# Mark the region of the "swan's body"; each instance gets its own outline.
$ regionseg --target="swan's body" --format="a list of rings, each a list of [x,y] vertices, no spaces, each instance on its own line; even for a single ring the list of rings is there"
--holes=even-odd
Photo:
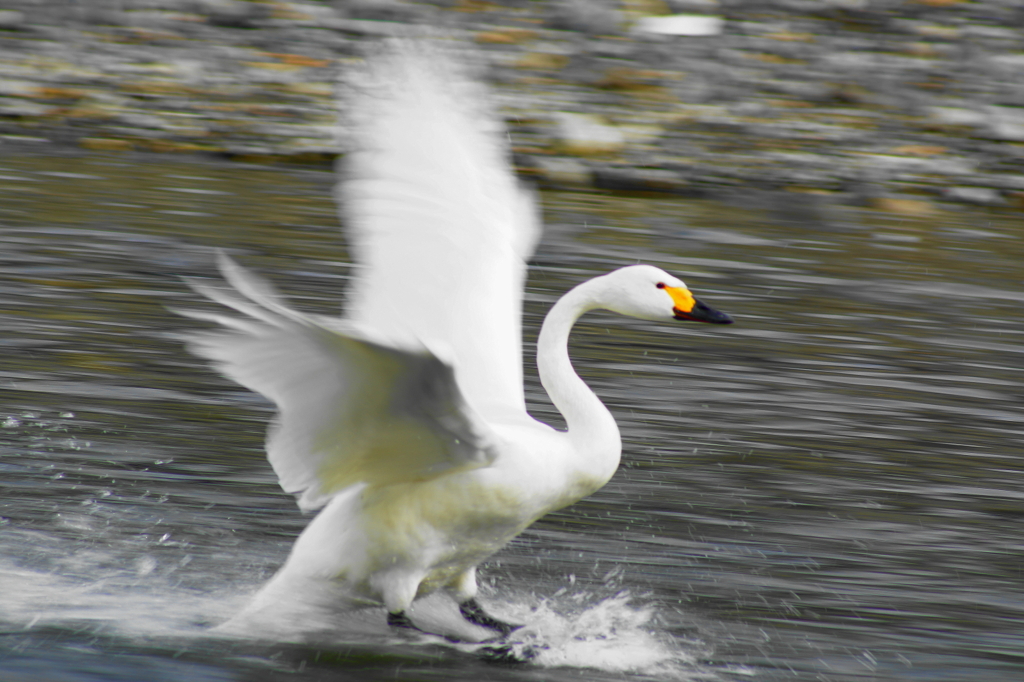
[[[192,349],[215,362],[226,375],[275,401],[280,413],[268,439],[268,454],[285,490],[298,494],[302,509],[322,509],[298,539],[285,565],[244,612],[253,617],[284,601],[380,603],[397,619],[419,598],[443,588],[471,615],[477,613],[475,567],[540,516],[572,503],[602,487],[616,471],[622,444],[612,415],[572,369],[567,350],[569,330],[583,313],[598,307],[645,319],[688,319],[724,323],[730,319],[694,300],[680,280],[652,266],[631,266],[581,284],[561,299],[548,314],[537,342],[541,381],[568,424],[561,432],[531,418],[525,410],[521,361],[521,302],[526,263],[538,237],[532,194],[520,187],[507,165],[501,133],[474,86],[436,54],[407,48],[380,62],[352,115],[362,148],[348,155],[338,195],[361,264],[345,320],[314,318],[289,310],[269,286],[224,257],[220,267],[234,291],[198,287],[205,295],[244,314],[243,319],[204,314],[229,329],[197,336]],[[484,615],[471,621],[501,629]]]

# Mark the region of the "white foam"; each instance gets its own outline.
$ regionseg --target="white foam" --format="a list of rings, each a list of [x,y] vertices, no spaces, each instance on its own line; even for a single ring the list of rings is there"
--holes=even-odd
[[[602,671],[641,674],[676,680],[706,679],[706,673],[699,672],[696,662],[699,650],[694,642],[686,649],[681,642],[658,629],[655,607],[648,605],[637,605],[628,591],[622,591],[612,596],[600,598],[586,591],[571,593],[564,592],[552,598],[505,595],[497,601],[487,601],[488,609],[501,619],[526,625],[511,635],[512,648],[518,657],[534,656],[532,663],[545,667],[566,667],[598,669]]]
[[[241,610],[249,598],[251,587],[227,583],[206,586],[203,591],[176,586],[174,577],[154,570],[154,559],[143,554],[132,564],[114,568],[109,561],[114,558],[96,550],[77,556],[75,576],[34,571],[0,559],[3,588],[0,592],[0,613],[5,627],[26,631],[45,626],[91,628],[132,638],[203,638],[216,637],[249,638],[245,633],[219,632],[210,629]],[[601,596],[583,590],[572,592],[563,589],[549,597],[506,591],[484,599],[485,609],[499,619],[525,625],[514,632],[507,642],[517,658],[528,659],[533,666],[594,669],[612,673],[632,673],[674,680],[707,680],[710,673],[696,662],[702,651],[698,643],[682,641],[659,628],[656,607],[638,602],[626,591]],[[325,628],[312,620],[293,633],[275,633],[280,641],[315,641],[328,646],[346,638],[345,629],[335,627],[346,619],[343,612],[332,617],[333,627]],[[384,623],[383,610],[369,615],[364,610],[351,614],[361,636],[350,640],[402,644]],[[481,645],[452,644],[439,637],[423,636],[420,643],[450,646],[471,653]]]
[[[94,580],[87,580],[21,568],[6,562],[0,562],[3,588],[0,592],[0,613],[6,627],[29,629],[45,626],[91,625],[97,628],[133,637],[187,636],[204,634],[208,623],[226,618],[244,603],[245,595],[215,596],[196,591],[173,587],[156,576],[130,584],[124,580],[122,571],[105,570],[93,562]],[[150,575],[143,571],[139,577],[145,579]]]

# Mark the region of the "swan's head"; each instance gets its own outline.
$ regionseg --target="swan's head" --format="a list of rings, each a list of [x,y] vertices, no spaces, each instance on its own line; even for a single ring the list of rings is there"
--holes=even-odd
[[[599,278],[601,285],[600,307],[625,315],[650,320],[661,320],[670,319],[695,321],[718,324],[730,324],[734,321],[727,315],[708,306],[696,299],[682,281],[658,268],[648,265],[637,265],[621,268]]]

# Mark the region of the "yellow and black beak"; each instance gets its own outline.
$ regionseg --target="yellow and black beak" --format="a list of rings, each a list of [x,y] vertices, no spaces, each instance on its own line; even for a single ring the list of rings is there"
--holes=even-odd
[[[734,321],[726,314],[710,307],[693,297],[690,291],[683,287],[665,287],[665,291],[670,295],[673,301],[673,316],[678,320],[695,321],[716,324],[730,324]]]

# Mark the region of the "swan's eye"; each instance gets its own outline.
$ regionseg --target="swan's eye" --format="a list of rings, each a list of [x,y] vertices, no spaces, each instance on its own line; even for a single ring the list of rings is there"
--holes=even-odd
[[[666,286],[664,282],[658,282],[656,286],[660,289],[664,289]]]

